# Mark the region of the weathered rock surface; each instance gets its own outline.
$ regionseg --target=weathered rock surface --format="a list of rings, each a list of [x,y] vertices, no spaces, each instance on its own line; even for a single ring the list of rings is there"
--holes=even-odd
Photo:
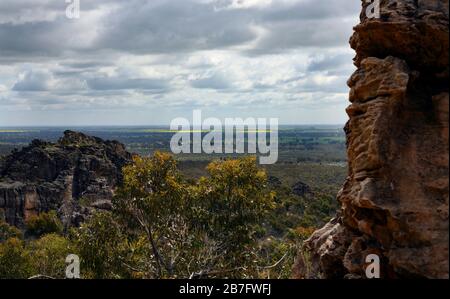
[[[387,1],[381,0],[381,19],[368,19],[365,13],[367,4],[364,4],[360,25],[356,26],[350,45],[358,52],[354,62],[358,68],[349,80],[351,105],[347,110],[350,119],[346,126],[349,167],[349,175],[338,197],[342,207],[338,216],[323,228],[315,232],[305,245],[312,257],[314,277],[337,278],[365,277],[365,259],[370,254],[377,254],[381,259],[381,276],[385,278],[449,278],[449,175],[449,94],[448,81],[449,71],[448,46],[449,40],[448,17],[449,0],[417,0]]]
[[[34,140],[31,145],[4,158],[0,166],[0,213],[10,225],[22,226],[29,216],[45,211],[57,210],[65,226],[78,225],[93,208],[106,209],[110,207],[110,202],[115,188],[122,180],[121,168],[131,161],[131,154],[126,151],[124,145],[115,141],[104,141],[98,138],[87,136],[81,133],[66,131],[61,139],[55,144],[38,140]]]

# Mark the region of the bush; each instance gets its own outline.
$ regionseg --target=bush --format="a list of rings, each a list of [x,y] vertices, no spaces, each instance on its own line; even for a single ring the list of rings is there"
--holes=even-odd
[[[209,164],[207,168],[210,177],[201,178],[197,187],[194,204],[198,206],[197,215],[193,218],[201,223],[201,227],[214,239],[225,245],[226,249],[240,255],[243,249],[248,245],[253,245],[257,238],[256,233],[261,230],[260,226],[275,206],[275,193],[271,192],[268,187],[266,171],[259,168],[254,157],[248,157],[236,160],[216,161]]]
[[[30,255],[29,251],[25,247],[25,245],[23,241],[17,238],[10,238],[5,242],[0,244],[0,278],[5,279],[25,279],[30,277],[33,272],[32,268]]]
[[[125,238],[121,232],[118,225],[109,212],[97,212],[91,216],[87,222],[83,223],[80,228],[72,232],[74,238],[80,255],[82,274],[84,278],[104,279],[127,278],[128,273],[127,269],[123,266],[123,252],[127,252],[127,243]]]
[[[5,241],[11,238],[15,238],[22,239],[23,237],[23,235],[21,231],[15,227],[8,225],[7,223],[0,220],[0,243]]]
[[[65,259],[70,254],[75,253],[73,247],[68,239],[55,234],[47,234],[41,238],[27,243],[24,241],[13,237],[0,244],[0,279],[26,279],[36,275],[42,275],[57,278],[64,278],[66,266]]]
[[[27,220],[26,225],[26,231],[27,235],[38,237],[42,236],[42,235],[54,233],[59,234],[63,232],[63,226],[57,215],[55,211],[51,211],[47,213],[42,213],[39,215],[32,216]]]
[[[260,243],[259,253],[257,251],[257,262],[259,266],[256,273],[253,274],[252,277],[262,279],[286,279],[291,278],[292,266],[299,250],[301,247],[301,243],[294,241],[279,239],[270,237]]]
[[[65,272],[66,266],[65,259],[70,254],[75,254],[74,249],[69,240],[56,234],[47,234],[41,238],[30,243],[27,247],[31,253],[31,262],[33,271],[33,275],[43,275],[55,278],[65,278]]]

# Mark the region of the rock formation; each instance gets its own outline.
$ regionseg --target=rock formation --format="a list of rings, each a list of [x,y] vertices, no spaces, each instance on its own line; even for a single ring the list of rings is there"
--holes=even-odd
[[[381,260],[381,277],[386,278],[449,278],[449,262],[449,175],[449,89],[448,85],[449,69],[449,0],[380,0],[380,18],[368,18],[366,12],[369,4],[364,1],[360,24],[356,28],[350,42],[356,53],[355,64],[358,69],[349,80],[351,105],[346,109],[350,119],[346,126],[349,167],[348,177],[338,197],[341,207],[337,216],[323,228],[315,232],[305,244],[305,249],[311,252],[314,277],[335,278],[365,278],[366,258],[369,254],[377,254]],[[301,269],[296,269],[296,273],[302,273]]]
[[[131,154],[126,151],[124,145],[115,141],[104,141],[98,138],[87,136],[81,133],[66,131],[61,139],[56,143],[51,143],[38,140],[34,140],[31,145],[13,153],[2,160],[0,167],[0,216],[10,224],[21,227],[29,216],[45,211],[56,210],[66,226],[78,225],[93,208],[108,209],[111,205],[110,201],[113,195],[114,189],[122,179],[121,168],[131,161]]]

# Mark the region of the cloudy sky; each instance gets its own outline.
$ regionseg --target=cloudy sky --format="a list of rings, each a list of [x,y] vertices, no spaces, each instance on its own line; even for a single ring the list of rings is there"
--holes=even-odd
[[[278,117],[281,124],[340,124],[346,121],[345,108],[348,104],[346,80],[354,70],[352,63],[353,52],[348,45],[353,26],[357,24],[361,1],[336,0],[81,0],[80,19],[66,18],[66,0],[0,0],[0,126],[57,125],[146,125],[168,124],[174,117],[191,117],[193,109],[202,109],[204,117]]]

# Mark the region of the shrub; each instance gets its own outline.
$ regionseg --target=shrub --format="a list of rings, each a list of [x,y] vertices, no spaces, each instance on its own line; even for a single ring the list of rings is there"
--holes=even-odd
[[[11,238],[15,238],[22,239],[23,237],[22,232],[18,229],[15,227],[11,226],[5,222],[4,222],[0,220],[0,243],[5,241]]]
[[[89,220],[83,224],[79,229],[73,231],[73,238],[75,239],[77,248],[81,259],[81,268],[83,277],[88,278],[102,279],[123,278],[127,278],[127,272],[122,263],[122,252],[126,252],[127,241],[121,232],[118,225],[109,212],[97,212],[91,216]]]
[[[26,231],[28,235],[33,236],[39,237],[46,234],[56,233],[59,234],[63,232],[63,226],[57,215],[55,211],[51,211],[47,213],[42,213],[39,215],[31,216],[26,222]]]
[[[27,247],[31,253],[31,262],[33,271],[33,275],[43,275],[55,278],[65,278],[65,272],[66,266],[65,259],[70,254],[75,254],[74,249],[69,240],[56,234],[47,234],[39,239],[32,241]]]
[[[23,241],[17,238],[11,238],[0,244],[0,278],[5,279],[25,279],[30,277],[33,272],[31,263],[30,252],[26,249]]]
[[[275,206],[275,194],[269,190],[267,183],[267,176],[265,171],[259,168],[254,157],[248,157],[236,160],[216,161],[209,164],[207,168],[209,176],[200,179],[196,193],[195,204],[199,206],[199,213],[195,217],[207,231],[210,236],[224,244],[229,251],[233,251],[240,255],[243,249],[248,245],[253,245],[256,240],[256,232],[259,231],[258,227],[263,223],[269,213]]]

